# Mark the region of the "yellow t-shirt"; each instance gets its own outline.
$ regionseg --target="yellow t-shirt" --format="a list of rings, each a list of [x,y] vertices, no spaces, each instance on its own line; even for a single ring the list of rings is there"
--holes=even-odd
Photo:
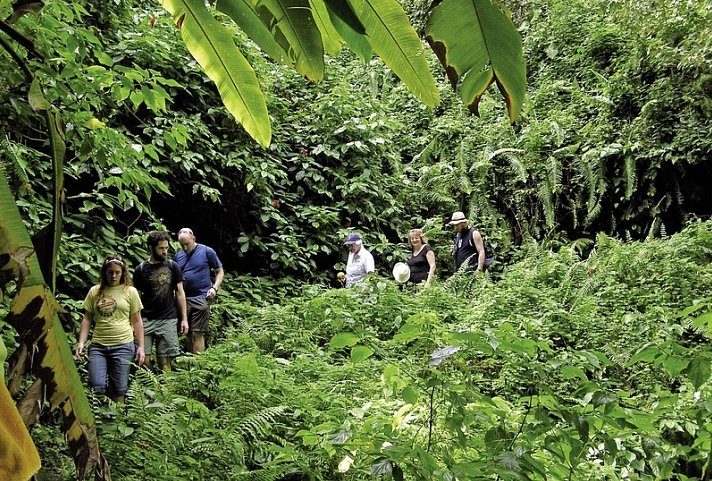
[[[129,343],[134,340],[131,322],[131,316],[143,308],[138,291],[132,286],[122,286],[106,287],[103,292],[101,298],[97,299],[100,286],[95,285],[90,290],[83,304],[83,309],[92,314],[94,325],[93,342],[107,346],[111,346]]]

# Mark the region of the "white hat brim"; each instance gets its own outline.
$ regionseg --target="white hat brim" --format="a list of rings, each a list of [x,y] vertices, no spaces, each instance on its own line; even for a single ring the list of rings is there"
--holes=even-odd
[[[394,278],[396,282],[400,283],[404,283],[408,281],[410,277],[410,268],[406,263],[400,262],[395,264],[392,273]]]

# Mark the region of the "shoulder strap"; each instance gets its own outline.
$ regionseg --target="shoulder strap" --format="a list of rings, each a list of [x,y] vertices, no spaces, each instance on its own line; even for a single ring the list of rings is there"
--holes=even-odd
[[[186,253],[185,256],[185,261],[184,266],[187,266],[188,262],[189,262],[193,255],[197,250],[200,244],[195,243],[197,244],[196,245],[194,249],[189,253]]]

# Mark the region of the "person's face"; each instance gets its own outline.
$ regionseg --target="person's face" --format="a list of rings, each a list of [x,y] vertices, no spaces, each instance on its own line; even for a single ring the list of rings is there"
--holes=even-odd
[[[157,260],[162,262],[162,261],[166,260],[168,254],[169,246],[169,242],[166,240],[161,240],[153,249],[153,257]]]
[[[191,235],[186,233],[184,233],[179,235],[179,239],[178,239],[182,249],[186,252],[189,252],[193,247],[195,243],[194,236]]]
[[[465,228],[466,224],[466,222],[461,222],[452,226],[455,233],[459,233],[460,232]]]
[[[360,250],[360,245],[355,243],[351,244],[349,244],[347,245],[349,252],[356,253]]]
[[[121,280],[123,269],[119,264],[111,262],[108,266],[106,272],[106,281],[109,286],[118,286]]]
[[[416,234],[411,234],[409,237],[410,244],[413,246],[416,246],[421,244],[421,239],[420,235]]]

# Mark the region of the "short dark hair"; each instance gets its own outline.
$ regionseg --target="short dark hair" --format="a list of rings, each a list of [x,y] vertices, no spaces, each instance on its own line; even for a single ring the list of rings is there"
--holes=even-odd
[[[171,238],[169,233],[161,231],[153,231],[148,234],[147,241],[147,245],[148,249],[152,251],[157,246],[160,241],[167,241],[170,243]]]

